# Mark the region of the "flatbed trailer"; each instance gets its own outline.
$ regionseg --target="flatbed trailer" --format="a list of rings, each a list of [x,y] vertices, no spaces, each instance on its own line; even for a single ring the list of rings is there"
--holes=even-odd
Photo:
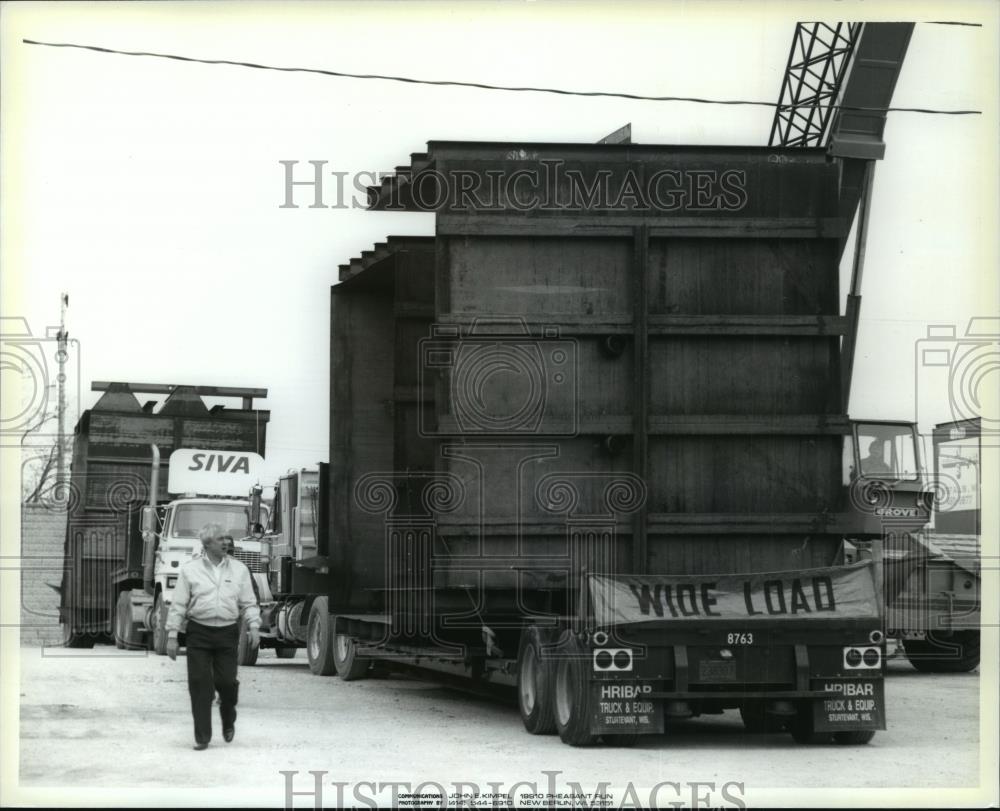
[[[838,265],[866,178],[865,161],[832,158],[822,150],[436,142],[372,194],[373,209],[415,208],[420,181],[429,172],[479,183],[576,169],[586,189],[605,176],[612,199],[632,177],[703,178],[717,206],[691,195],[676,210],[630,205],[596,212],[584,203],[522,213],[502,193],[494,211],[463,203],[455,186],[438,208],[435,238],[392,238],[342,268],[342,282],[332,290],[329,594],[332,656],[341,678],[362,678],[376,658],[450,671],[480,682],[518,684],[523,721],[530,732],[558,731],[566,743],[624,743],[641,733],[662,731],[664,719],[739,706],[750,728],[789,728],[799,740],[865,741],[886,724],[881,681],[884,650],[881,559],[845,565],[844,538],[871,538],[877,550],[883,524],[844,467],[860,470],[842,391],[844,348],[853,343],[857,320],[839,313]],[[677,617],[644,615],[643,589],[684,594]],[[614,713],[627,693],[645,711]],[[724,207],[726,177],[742,191]]]

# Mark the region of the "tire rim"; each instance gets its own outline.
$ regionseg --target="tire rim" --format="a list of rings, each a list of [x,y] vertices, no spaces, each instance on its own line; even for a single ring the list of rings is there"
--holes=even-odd
[[[317,618],[310,623],[308,631],[308,651],[310,659],[316,662],[319,658],[320,646],[320,623]]]
[[[336,637],[335,643],[337,658],[340,662],[346,662],[349,656],[351,643],[348,637],[344,634],[338,634]]]
[[[529,643],[525,649],[521,664],[519,683],[519,694],[522,712],[526,717],[531,715],[535,708],[537,699],[538,660],[536,654],[534,645]]]
[[[118,637],[118,641],[123,642],[125,638],[124,633],[124,624],[123,601],[119,598],[116,620],[116,632]]]
[[[154,627],[154,636],[155,644],[159,646],[163,638],[165,629],[165,625],[161,618],[163,614],[164,603],[161,596],[158,596],[156,602],[156,607],[155,611],[156,621]]]
[[[571,662],[562,661],[557,670],[555,693],[555,702],[556,718],[560,726],[565,727],[569,724],[572,715],[573,693],[570,676]]]

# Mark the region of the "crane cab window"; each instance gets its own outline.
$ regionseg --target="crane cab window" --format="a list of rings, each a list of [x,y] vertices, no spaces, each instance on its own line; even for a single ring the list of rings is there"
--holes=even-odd
[[[918,471],[914,427],[908,424],[859,423],[856,427],[856,443],[858,463],[857,469],[862,477],[901,480],[914,480],[918,478]]]

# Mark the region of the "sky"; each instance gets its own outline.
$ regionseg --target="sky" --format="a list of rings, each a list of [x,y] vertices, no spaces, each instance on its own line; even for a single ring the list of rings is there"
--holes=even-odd
[[[0,9],[3,167],[0,264],[3,317],[24,317],[36,337],[59,321],[60,293],[69,294],[66,325],[73,340],[70,406],[72,417],[97,401],[90,380],[266,387],[271,414],[264,479],[327,459],[329,294],[339,265],[391,234],[432,235],[434,215],[309,208],[308,192],[296,192],[297,209],[284,208],[284,161],[326,161],[329,172],[388,172],[432,140],[595,141],[629,121],[635,143],[764,145],[770,132],[771,109],[585,98],[436,87],[206,65],[23,45],[22,38],[291,66],[504,84],[777,101],[795,21],[805,14],[802,4],[650,3],[608,5],[540,2],[436,4],[156,3],[129,4],[7,3]],[[930,325],[952,325],[961,336],[972,316],[997,316],[996,6],[990,3],[916,4],[906,6],[908,19],[981,21],[986,27],[917,25],[895,94],[895,106],[983,110],[983,116],[889,115],[886,152],[876,171],[851,415],[859,418],[920,419],[923,428],[951,417],[942,369],[921,367],[918,353]],[[900,18],[891,4],[842,2],[822,19]],[[842,273],[844,290],[849,276],[849,250]],[[821,17],[814,2],[807,18]]]

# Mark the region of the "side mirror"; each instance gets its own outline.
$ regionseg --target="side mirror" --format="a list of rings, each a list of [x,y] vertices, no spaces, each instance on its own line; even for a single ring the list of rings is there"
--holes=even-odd
[[[250,499],[250,522],[251,533],[257,537],[257,528],[260,527],[260,533],[263,534],[263,528],[261,524],[261,509],[262,487],[256,484],[251,490]]]
[[[263,525],[259,521],[251,524],[250,531],[252,537],[258,540],[263,537],[265,533],[265,529]]]

